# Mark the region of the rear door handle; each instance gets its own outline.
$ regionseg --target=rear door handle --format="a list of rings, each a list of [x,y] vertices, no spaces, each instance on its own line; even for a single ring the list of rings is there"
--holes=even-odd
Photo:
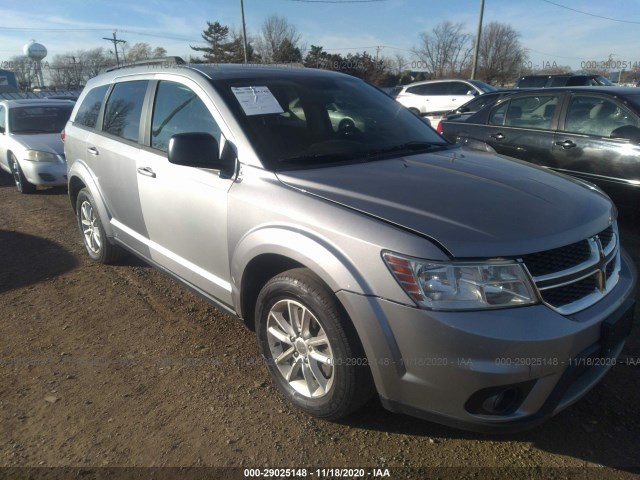
[[[95,156],[99,155],[99,152],[97,148],[95,147],[91,147],[87,148],[88,153]]]
[[[491,134],[490,137],[495,139],[497,140],[501,140],[505,138],[504,134],[500,133],[495,133],[497,134]]]
[[[561,147],[564,149],[568,149],[576,147],[576,144],[573,142],[569,140],[564,140],[566,141],[559,141],[555,143],[556,145]]]
[[[156,178],[156,173],[149,167],[139,167],[141,168],[137,168],[137,172],[142,175],[147,176],[152,178]]]

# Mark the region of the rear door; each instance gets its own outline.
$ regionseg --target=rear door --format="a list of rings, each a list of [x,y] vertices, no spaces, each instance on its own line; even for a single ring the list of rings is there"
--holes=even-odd
[[[191,132],[205,132],[214,136],[224,151],[226,140],[220,129],[221,120],[211,101],[197,84],[186,79],[177,81],[162,80],[157,83],[152,101],[153,110],[145,141],[148,147],[141,150],[136,163],[136,178],[144,221],[148,232],[148,242],[152,260],[174,273],[190,284],[228,305],[232,305],[227,237],[227,193],[233,183],[233,179],[221,178],[216,170],[175,165],[168,162],[167,153],[170,138],[173,134]]]
[[[136,160],[140,152],[140,136],[141,116],[147,93],[148,80],[135,80],[116,83],[109,94],[104,107],[101,129],[87,131],[85,159],[90,166],[111,217],[110,221],[117,236],[131,248],[144,253],[145,247],[141,240],[147,235],[140,206],[136,170]]]
[[[626,190],[634,190],[638,195],[640,188],[640,146],[637,139],[640,138],[640,118],[616,99],[609,96],[589,92],[572,94],[555,137],[553,147],[554,167],[560,171],[583,178],[600,186],[608,193],[616,196]]]
[[[526,95],[519,95],[509,101],[502,102],[494,108],[489,113],[486,125],[476,129],[477,133],[472,137],[489,145],[498,153],[534,163],[538,165],[549,166],[552,161],[552,149],[554,138],[554,129],[557,122],[557,111],[561,98],[561,94],[547,93],[534,93]]]

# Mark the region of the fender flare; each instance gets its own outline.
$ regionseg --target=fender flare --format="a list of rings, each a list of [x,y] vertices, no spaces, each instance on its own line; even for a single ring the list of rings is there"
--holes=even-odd
[[[112,217],[107,207],[104,199],[97,184],[97,180],[83,160],[76,160],[72,165],[68,173],[68,192],[74,213],[76,210],[76,201],[78,189],[72,189],[72,184],[76,178],[88,189],[96,203],[97,210],[107,237],[113,238],[115,235],[110,220]]]
[[[372,290],[369,284],[346,254],[330,242],[311,231],[303,230],[298,227],[286,224],[272,224],[258,227],[246,233],[237,244],[230,259],[230,266],[232,282],[232,293],[238,311],[240,311],[242,285],[248,265],[257,258],[263,255],[278,255],[294,261],[313,271],[334,293],[343,290],[361,294],[371,294]]]

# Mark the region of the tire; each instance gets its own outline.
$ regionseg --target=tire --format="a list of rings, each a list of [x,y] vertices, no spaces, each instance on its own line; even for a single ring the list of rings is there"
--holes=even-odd
[[[85,248],[89,256],[94,260],[100,263],[107,264],[112,263],[122,256],[123,250],[116,245],[111,244],[106,237],[105,231],[97,210],[95,201],[88,189],[84,188],[79,193],[76,202],[76,212],[78,224]]]
[[[26,194],[30,194],[36,192],[36,186],[28,181],[24,175],[22,170],[14,154],[10,152],[9,157],[9,164],[16,188],[20,193]]]
[[[259,349],[273,381],[282,395],[297,408],[313,416],[330,420],[336,420],[349,414],[371,398],[373,391],[373,382],[360,342],[350,321],[336,298],[323,282],[307,269],[301,268],[287,271],[272,278],[263,288],[258,296],[256,310],[256,323]]]

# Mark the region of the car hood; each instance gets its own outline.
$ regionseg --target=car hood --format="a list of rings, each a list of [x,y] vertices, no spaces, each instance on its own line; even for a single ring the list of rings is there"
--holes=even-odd
[[[453,257],[478,258],[511,257],[563,246],[591,236],[605,229],[615,216],[615,209],[607,196],[579,181],[517,161],[489,154],[464,152],[459,149],[449,149],[444,151],[348,165],[280,172],[277,177],[286,185],[380,219],[434,240]]]
[[[56,154],[63,155],[64,151],[64,146],[59,133],[50,133],[46,134],[12,134],[13,139],[19,142],[26,149],[42,151]]]

